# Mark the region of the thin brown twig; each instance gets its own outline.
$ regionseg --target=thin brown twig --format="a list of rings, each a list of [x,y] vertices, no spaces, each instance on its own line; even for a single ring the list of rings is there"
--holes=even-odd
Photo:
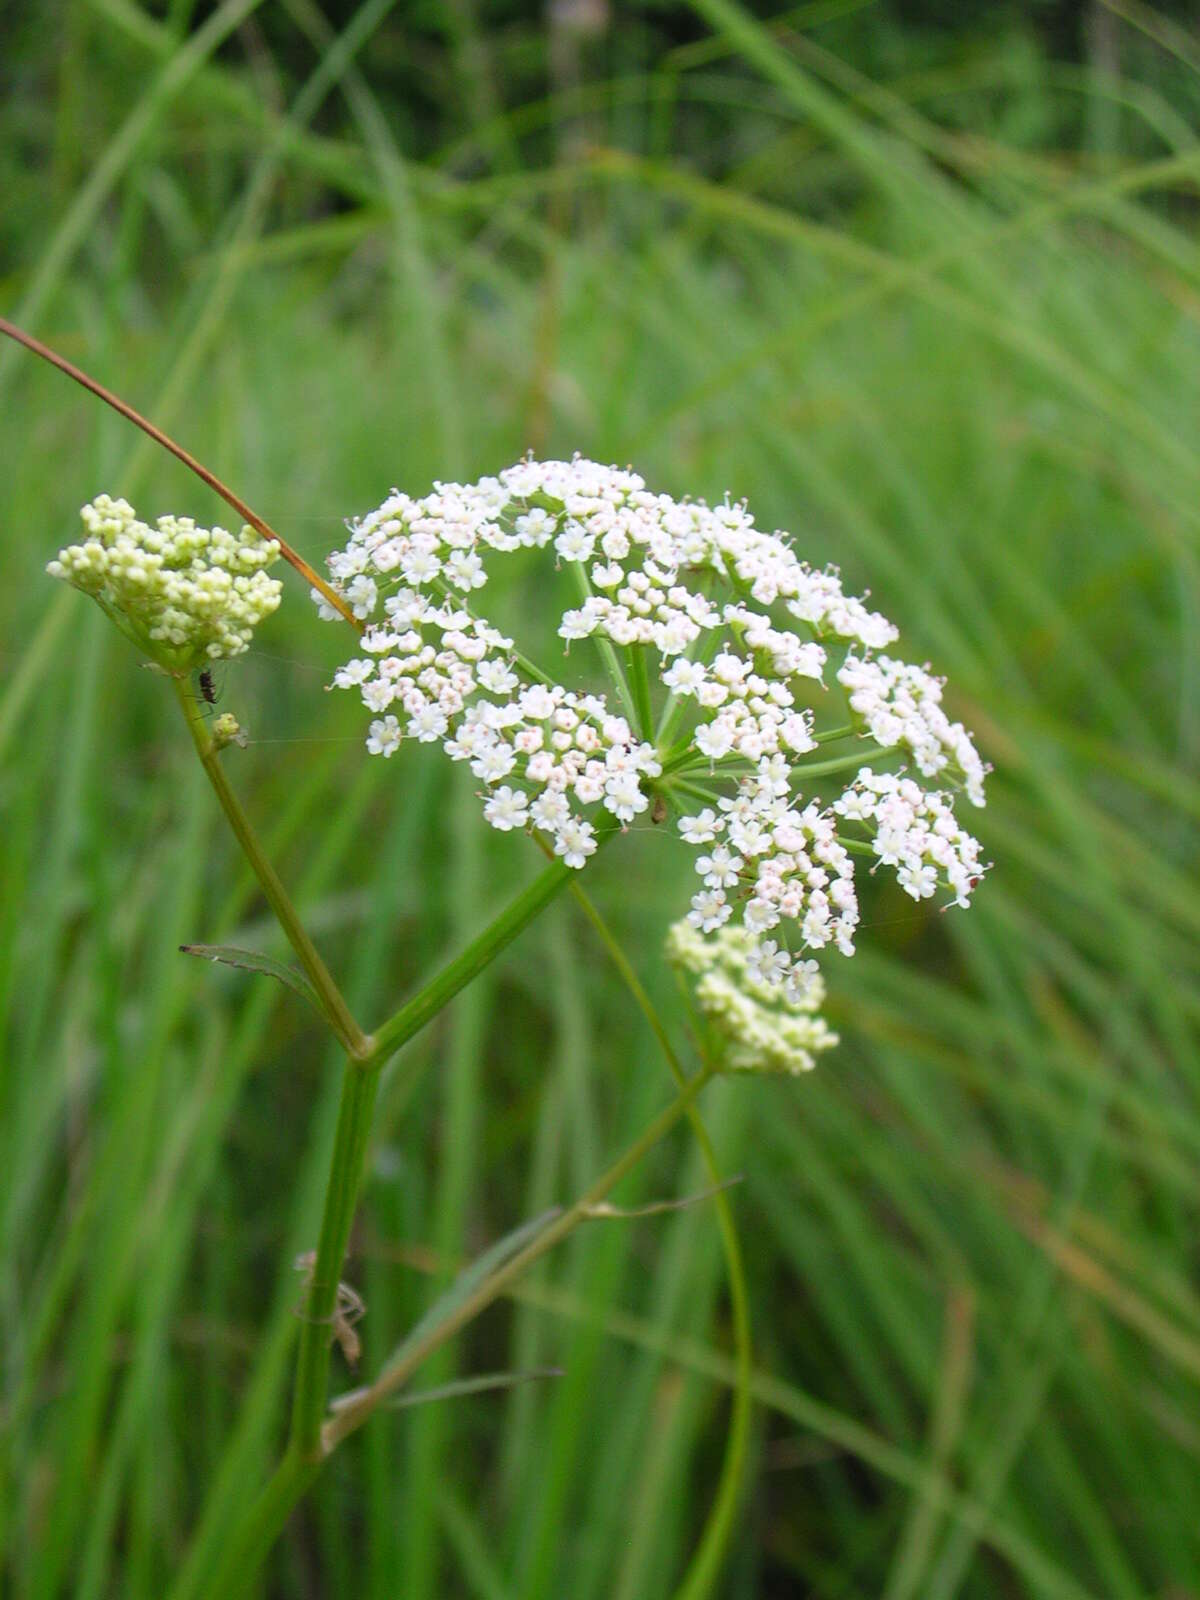
[[[80,368],[32,335],[0,316],[0,331],[71,378],[139,428],[178,459],[220,496],[251,526],[264,538],[276,542],[282,557],[358,631],[362,632],[362,625],[345,601],[276,531],[213,473],[162,430]]]

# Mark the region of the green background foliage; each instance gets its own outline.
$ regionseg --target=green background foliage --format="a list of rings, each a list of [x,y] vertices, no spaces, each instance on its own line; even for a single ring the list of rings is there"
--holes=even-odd
[[[871,886],[859,956],[826,962],[841,1047],[806,1080],[716,1083],[704,1100],[747,1252],[757,1360],[751,1452],[722,1597],[1200,1596],[1197,976],[1200,711],[1200,260],[1196,246],[1200,48],[1172,13],[1124,0],[1082,8],[906,8],[823,0],[756,20],[730,0],[675,7],[401,5],[84,0],[5,14],[0,305],[175,433],[315,562],[389,489],[496,470],[528,447],[631,463],[667,492],[740,496],[901,623],[907,653],[949,675],[948,699],[997,768],[977,828],[997,866],[966,915]],[[196,1518],[241,1506],[265,1476],[287,1402],[300,1250],[311,1248],[336,1099],[337,1058],[288,989],[177,954],[188,940],[283,951],[157,681],[84,599],[41,576],[93,493],[227,521],[214,496],[56,373],[0,348],[0,460],[3,472],[0,892],[0,1572],[14,1597],[162,1596]],[[589,1226],[421,1375],[421,1386],[476,1372],[561,1366],[558,1379],[380,1416],[333,1461],[271,1561],[260,1594],[646,1600],[671,1594],[708,1510],[729,1415],[730,1315],[710,1209]],[[459,1260],[584,1185],[670,1093],[655,1045],[578,911],[558,903],[389,1070],[347,1275],[366,1297],[364,1371],[373,1370]],[[367,1022],[385,1014],[540,866],[533,847],[483,827],[468,777],[427,746],[369,760],[358,706],[321,690],[347,645],[289,578],[284,606],[219,686],[253,740],[227,764],[331,963]],[[690,875],[686,852],[650,825],[607,850],[587,881],[677,1029],[686,1019],[659,952]],[[702,1188],[702,1168],[684,1129],[618,1195],[627,1204]],[[549,651],[551,580],[522,572],[503,600]]]

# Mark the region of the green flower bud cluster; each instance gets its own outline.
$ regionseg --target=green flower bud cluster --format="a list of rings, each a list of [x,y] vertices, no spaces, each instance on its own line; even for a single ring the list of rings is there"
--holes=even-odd
[[[686,919],[675,923],[667,933],[666,954],[673,965],[697,978],[694,995],[721,1044],[721,1064],[724,1070],[745,1073],[798,1075],[815,1067],[817,1055],[837,1046],[839,1040],[818,1013],[826,990],[814,963],[804,963],[802,974],[795,971],[783,986],[762,971],[764,943],[742,925],[725,926],[706,937]],[[769,965],[772,945],[764,956]]]
[[[164,516],[152,527],[139,520],[128,502],[102,495],[81,509],[85,540],[62,550],[46,571],[89,594],[145,653],[171,673],[187,673],[215,660],[234,656],[248,649],[255,627],[278,607],[283,587],[264,570],[278,558],[279,546],[245,525],[236,535],[222,528],[199,528],[191,518]]]

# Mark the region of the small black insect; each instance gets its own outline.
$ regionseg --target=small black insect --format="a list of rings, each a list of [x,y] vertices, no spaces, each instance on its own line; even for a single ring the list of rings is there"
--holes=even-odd
[[[199,673],[199,685],[202,697],[207,704],[215,706],[217,698],[215,685],[211,671],[207,667]]]

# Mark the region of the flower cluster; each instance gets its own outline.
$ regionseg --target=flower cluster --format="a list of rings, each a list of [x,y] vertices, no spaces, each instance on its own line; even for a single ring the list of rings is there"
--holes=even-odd
[[[873,831],[872,848],[880,863],[896,868],[899,885],[914,899],[931,898],[943,884],[950,889],[959,905],[965,906],[986,868],[980,858],[980,844],[959,825],[945,793],[924,790],[914,780],[891,773],[877,773],[863,767],[854,782],[833,805],[833,811],[846,820],[864,824]]]
[[[919,771],[930,778],[948,771],[961,781],[972,804],[983,807],[985,768],[964,725],[950,722],[941,706],[943,683],[925,669],[883,656],[868,660],[849,654],[838,672],[838,681],[849,690],[849,705],[882,749],[902,745],[911,751]]]
[[[726,936],[733,921],[761,957],[761,983],[789,995],[808,981],[808,952],[832,946],[849,955],[859,919],[852,854],[873,846],[839,829],[866,824],[878,859],[896,867],[905,890],[922,898],[943,882],[963,904],[981,871],[977,844],[956,825],[947,795],[871,769],[832,807],[811,791],[809,780],[859,765],[863,743],[982,804],[985,769],[965,729],[945,716],[939,680],[886,654],[898,632],[887,619],[844,590],[837,572],[814,570],[794,553],[785,534],[763,532],[743,504],[709,505],[651,492],[637,474],[576,458],[569,462],[527,460],[472,485],[440,485],[420,499],[396,491],[350,529],[349,542],[329,560],[334,585],[365,624],[360,653],[337,672],[334,685],[356,690],[372,716],[367,749],[387,758],[407,739],[438,743],[481,782],[485,818],[499,830],[537,829],[568,865],[580,868],[596,847],[600,819],[624,826],[673,804],[702,880],[687,918],[696,936]],[[556,629],[578,678],[571,688],[534,664],[478,609],[494,558],[539,549],[573,584],[577,601],[563,610]],[[803,758],[828,741],[858,750],[806,765]],[[841,701],[840,725],[818,730],[816,712]],[[594,676],[604,667],[610,692],[599,693]]]
[[[46,571],[91,595],[149,656],[173,672],[188,672],[213,660],[235,656],[248,648],[255,627],[278,607],[282,586],[265,571],[278,556],[278,543],[265,540],[247,525],[236,535],[222,528],[199,528],[190,518],[160,517],[153,528],[139,520],[129,503],[102,495],[81,509],[86,539],[62,550]]]
[[[696,978],[696,1000],[721,1042],[723,1068],[736,1072],[800,1074],[815,1067],[817,1055],[836,1046],[839,1040],[818,1013],[825,996],[823,981],[811,962],[804,976],[794,975],[783,989],[764,973],[764,961],[769,964],[773,947],[770,941],[760,942],[745,928],[725,928],[711,938],[705,939],[685,920],[670,928],[666,944],[668,960]]]
[[[834,818],[814,800],[801,808],[789,799],[789,776],[766,759],[754,775],[743,780],[733,796],[719,798],[717,812],[710,807],[681,820],[681,830],[689,843],[713,846],[695,862],[705,887],[694,897],[688,921],[703,933],[715,931],[729,920],[733,912],[732,893],[742,898],[742,924],[753,936],[762,937],[784,923],[797,925],[803,947],[818,950],[832,942],[845,954],[851,954],[859,916],[851,856],[837,838]],[[793,967],[803,971],[804,963],[774,951],[771,974],[783,983]]]
[[[548,835],[567,865],[579,869],[596,848],[596,828],[582,808],[601,806],[622,824],[629,824],[650,804],[641,780],[656,778],[662,769],[651,744],[636,739],[624,717],[610,713],[602,696],[574,693],[557,684],[525,681],[509,662],[513,641],[450,602],[437,604],[405,588],[385,601],[386,625],[368,627],[361,640],[366,656],[355,658],[335,673],[335,687],[359,687],[364,704],[379,715],[370,725],[366,748],[372,753],[390,757],[406,736],[421,742],[440,742],[452,759],[465,762],[486,788],[485,819],[500,832],[533,826]],[[405,726],[389,707],[401,709]]]

